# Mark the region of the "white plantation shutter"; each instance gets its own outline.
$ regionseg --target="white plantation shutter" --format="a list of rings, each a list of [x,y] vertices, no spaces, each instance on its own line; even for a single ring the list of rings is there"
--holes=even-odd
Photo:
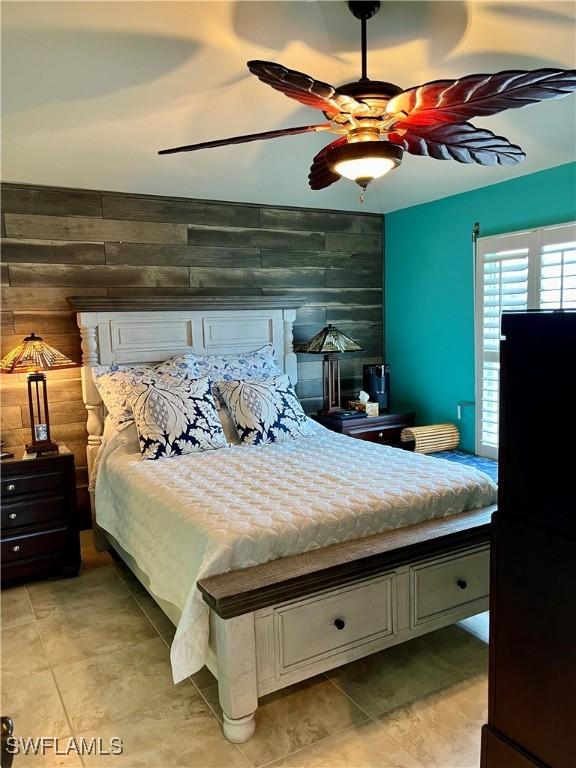
[[[476,282],[476,399],[477,407],[476,430],[476,454],[497,459],[498,440],[499,352],[501,313],[509,310],[576,308],[576,224],[559,226],[479,239],[477,245]]]

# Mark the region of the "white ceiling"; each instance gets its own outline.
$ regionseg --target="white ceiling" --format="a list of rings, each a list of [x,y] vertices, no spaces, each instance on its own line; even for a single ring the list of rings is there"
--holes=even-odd
[[[3,180],[22,182],[263,203],[347,209],[359,208],[357,187],[346,180],[318,193],[308,190],[307,175],[312,156],[329,140],[326,134],[303,135],[176,156],[157,157],[156,149],[216,138],[323,121],[320,112],[301,106],[266,86],[248,73],[244,62],[253,58],[277,61],[336,85],[359,78],[359,23],[349,14],[345,3],[310,0],[263,2],[94,2],[3,2]],[[383,2],[381,11],[369,24],[369,75],[407,87],[434,79],[501,70],[576,66],[575,3],[487,1]],[[475,121],[523,146],[529,158],[523,165],[512,169],[472,166],[405,155],[401,168],[370,187],[363,210],[388,211],[490,184],[576,159],[576,95]]]

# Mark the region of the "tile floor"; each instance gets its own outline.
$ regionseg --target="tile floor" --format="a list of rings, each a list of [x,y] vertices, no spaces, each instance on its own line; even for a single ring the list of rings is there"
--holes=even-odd
[[[76,737],[122,738],[124,750],[121,756],[16,756],[13,766],[127,768],[340,768],[475,768],[479,765],[480,729],[486,718],[487,680],[487,645],[478,637],[486,623],[481,619],[471,622],[471,633],[456,625],[351,664],[260,700],[255,737],[245,745],[232,745],[221,736],[216,683],[207,669],[175,687],[170,677],[169,647],[175,629],[131,574],[109,556],[93,551],[88,534],[83,539],[83,566],[80,578],[38,583],[2,591],[2,713],[13,717],[16,736]]]

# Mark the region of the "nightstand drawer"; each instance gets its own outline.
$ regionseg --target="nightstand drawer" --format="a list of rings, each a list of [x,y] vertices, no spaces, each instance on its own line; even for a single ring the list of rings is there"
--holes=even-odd
[[[49,522],[54,522],[65,519],[67,515],[64,497],[60,496],[36,499],[28,501],[24,499],[10,503],[3,503],[1,513],[2,530],[4,533],[9,529],[42,524]]]
[[[13,496],[61,488],[63,484],[63,479],[62,472],[57,471],[55,472],[48,472],[25,475],[5,476],[1,482],[1,489],[2,497],[4,501]]]
[[[65,528],[51,531],[11,537],[4,539],[1,544],[1,551],[3,564],[15,561],[54,553],[64,550],[66,546],[68,530]]]
[[[389,427],[375,426],[370,428],[368,424],[362,429],[350,430],[349,436],[367,441],[383,444],[394,445],[401,445],[400,435],[404,427]]]

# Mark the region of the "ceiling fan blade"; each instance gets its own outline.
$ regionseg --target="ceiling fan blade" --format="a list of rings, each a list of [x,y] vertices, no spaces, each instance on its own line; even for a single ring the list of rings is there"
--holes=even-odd
[[[171,154],[194,151],[204,149],[263,140],[304,133],[330,130],[332,127],[330,123],[321,124],[274,130],[265,132],[233,137],[225,139],[216,140],[162,150],[157,153],[160,155]]]
[[[469,123],[462,124],[446,124],[435,126],[411,126],[405,130],[388,134],[387,140],[399,145],[411,154],[431,157],[442,160],[452,159],[462,163],[475,163],[487,166],[512,166],[523,162],[526,156],[521,147],[511,144],[506,138],[498,136],[488,130],[479,128]]]
[[[364,112],[367,108],[353,98],[340,93],[331,85],[315,79],[304,73],[289,69],[278,63],[258,60],[247,61],[248,69],[261,81],[291,98],[313,108],[319,109],[328,114],[336,114],[342,111],[348,112],[355,108]]]
[[[339,180],[341,176],[331,171],[326,162],[326,157],[328,152],[335,147],[347,142],[347,137],[343,136],[326,146],[315,156],[308,176],[310,189],[315,190],[324,189]]]
[[[499,73],[470,75],[457,80],[438,80],[411,88],[392,98],[387,106],[387,112],[397,117],[398,121],[393,127],[405,127],[417,125],[432,125],[461,122],[475,116],[488,116],[509,109],[518,108],[544,100],[562,97],[576,90],[576,70],[547,69],[529,71],[504,71]]]

